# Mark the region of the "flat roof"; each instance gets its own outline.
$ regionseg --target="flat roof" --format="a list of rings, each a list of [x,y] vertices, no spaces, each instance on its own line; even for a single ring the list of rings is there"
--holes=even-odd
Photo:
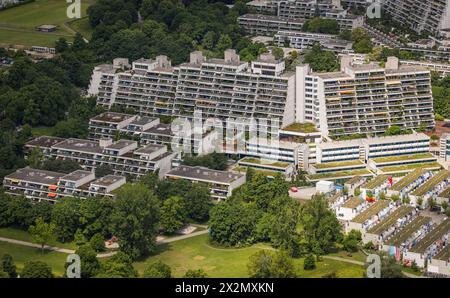
[[[150,154],[155,152],[161,149],[166,147],[165,145],[153,144],[149,144],[149,145],[142,147],[134,151],[135,154]]]
[[[364,200],[357,197],[352,197],[343,203],[341,207],[346,208],[354,209],[355,208],[360,205],[364,203]]]
[[[100,145],[98,141],[93,141],[81,139],[70,138],[63,141],[53,146],[54,148],[72,151],[80,151],[100,154],[101,153],[103,152],[103,148]]]
[[[123,113],[109,112],[105,112],[101,114],[91,118],[92,121],[97,121],[113,123],[119,123],[125,120],[135,117],[134,115],[125,114]]]
[[[40,136],[26,143],[27,146],[36,147],[46,148],[50,148],[54,145],[60,142],[64,141],[64,139],[63,138],[48,136]]]
[[[362,146],[368,144],[369,146],[377,144],[386,144],[400,142],[419,141],[428,140],[431,138],[422,132],[417,134],[410,134],[391,136],[384,136],[376,137],[362,138],[350,140],[345,140],[337,141],[325,142],[318,144],[321,148],[326,149],[346,147],[357,146]]]
[[[144,131],[144,133],[161,135],[168,136],[173,136],[174,134],[171,129],[171,124],[159,123],[161,124],[159,124]]]
[[[104,186],[106,187],[115,183],[125,178],[126,177],[114,175],[107,175],[94,181],[91,184],[102,186]]]
[[[414,207],[410,206],[402,205],[377,224],[368,230],[368,233],[376,234],[379,235],[386,231],[391,227],[396,224],[398,219],[402,218],[414,210]]]
[[[73,172],[66,175],[60,178],[63,180],[73,181],[77,181],[86,177],[93,174],[92,173],[92,172],[81,170],[77,170]]]
[[[242,15],[237,18],[245,19],[260,20],[265,21],[280,22],[293,23],[302,24],[306,21],[304,19],[296,18],[292,18],[282,17],[271,15],[251,14],[246,14]]]
[[[136,141],[128,140],[121,139],[116,142],[111,144],[111,145],[105,147],[105,149],[110,150],[120,150],[129,146],[133,144],[136,144],[137,146],[137,142]]]
[[[379,200],[371,205],[369,208],[359,214],[354,218],[350,221],[357,223],[363,223],[367,220],[371,218],[382,210],[389,206],[389,201],[385,200]]]
[[[5,178],[16,180],[21,180],[35,183],[42,184],[56,185],[59,179],[66,174],[55,172],[29,168],[25,168],[20,169],[6,176]]]
[[[204,167],[196,166],[195,167],[182,165],[168,172],[165,176],[176,176],[182,178],[193,179],[207,181],[217,183],[224,183],[228,184],[246,175],[243,174],[226,171],[212,170]]]
[[[435,228],[431,231],[415,246],[410,250],[411,252],[420,253],[424,253],[427,249],[429,247],[437,240],[447,233],[449,233],[450,227],[450,218],[447,217]]]
[[[406,240],[411,236],[423,226],[431,221],[431,218],[429,217],[422,216],[418,216],[404,227],[404,228],[397,233],[391,238],[387,241],[387,244],[392,245],[398,247]]]
[[[147,124],[156,120],[157,118],[154,117],[142,116],[133,120],[130,124],[140,126]]]

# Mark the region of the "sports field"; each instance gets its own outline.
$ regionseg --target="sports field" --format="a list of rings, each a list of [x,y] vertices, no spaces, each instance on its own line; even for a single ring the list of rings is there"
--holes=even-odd
[[[69,5],[65,0],[37,0],[34,2],[0,11],[0,44],[22,45],[29,46],[37,45],[53,47],[56,40],[61,37],[65,37],[70,42],[78,29],[82,34],[89,35],[90,28],[86,19],[82,19],[82,26],[77,26],[80,20],[72,20],[67,17],[67,9]],[[56,25],[57,29],[56,32],[47,33],[43,33],[35,31],[36,27],[43,24]],[[81,0],[81,17],[86,16],[86,9],[96,0]]]

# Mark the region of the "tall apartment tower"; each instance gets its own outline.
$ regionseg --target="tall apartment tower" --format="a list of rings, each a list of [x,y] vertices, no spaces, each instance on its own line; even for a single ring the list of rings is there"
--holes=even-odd
[[[341,59],[341,70],[336,72],[320,73],[313,73],[308,65],[297,66],[297,86],[296,91],[297,103],[296,117],[301,122],[314,122],[321,129],[323,136],[336,137],[358,134],[380,134],[393,125],[397,125],[405,129],[434,128],[433,103],[430,79],[430,71],[424,68],[407,66],[400,66],[397,58],[389,57],[385,68],[375,65],[351,65],[351,58],[345,55]]]
[[[132,63],[131,69],[127,69],[129,62],[116,59],[114,65],[101,65],[96,67],[93,73],[88,94],[97,95],[97,104],[109,107],[115,105],[134,108],[140,115],[155,116],[167,115],[194,118],[194,111],[201,111],[204,119],[209,117],[222,119],[233,118],[255,118],[278,119],[280,125],[287,125],[295,121],[295,72],[286,72],[284,61],[275,59],[271,54],[263,54],[256,60],[251,63],[241,61],[239,56],[234,50],[228,49],[224,54],[224,59],[208,59],[199,51],[191,53],[189,62],[173,67],[166,56],[159,56],[154,59],[140,59]]]
[[[419,33],[428,32],[435,35],[439,34],[440,30],[450,29],[450,0],[385,0],[383,7],[396,21],[406,24],[413,30]]]

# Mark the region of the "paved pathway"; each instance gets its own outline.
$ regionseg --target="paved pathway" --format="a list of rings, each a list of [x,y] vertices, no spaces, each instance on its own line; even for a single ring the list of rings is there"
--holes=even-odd
[[[164,243],[169,243],[185,239],[201,235],[208,233],[208,230],[201,230],[203,231],[194,232],[190,234],[177,236],[163,239],[157,242],[157,245],[166,244]],[[43,247],[39,244],[3,237],[0,237],[0,241],[7,242],[13,244],[26,246],[40,249]],[[75,253],[75,250],[57,247],[45,245],[43,249],[62,253],[71,254]],[[101,253],[96,256],[99,258],[104,258],[112,256],[116,254],[116,250],[111,252]]]

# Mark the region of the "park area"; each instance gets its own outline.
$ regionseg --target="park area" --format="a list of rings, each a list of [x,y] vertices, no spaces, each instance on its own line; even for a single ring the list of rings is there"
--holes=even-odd
[[[257,244],[252,246],[241,248],[222,248],[211,245],[208,241],[208,235],[199,236],[159,246],[158,250],[155,255],[139,261],[134,264],[136,269],[142,274],[147,265],[158,260],[162,261],[170,266],[174,277],[182,277],[188,269],[202,269],[211,277],[231,278],[234,277],[248,277],[247,264],[250,256],[258,251],[265,249],[273,250],[270,246],[263,244]],[[317,277],[321,277],[328,274],[335,273],[337,277],[347,278],[354,277],[363,277],[364,268],[362,266],[345,262],[323,258],[317,265],[316,269],[307,271],[303,269],[303,258],[294,259],[298,276],[308,278]]]
[[[216,247],[210,244],[206,234],[159,245],[154,255],[137,261],[133,264],[141,276],[145,268],[151,263],[159,260],[167,264],[171,267],[173,277],[182,277],[188,269],[203,269],[211,277],[248,277],[247,264],[250,256],[258,251],[265,249],[274,250],[270,246],[263,244],[257,244],[242,248],[230,248]],[[12,256],[20,272],[26,262],[39,260],[48,264],[52,269],[55,276],[62,276],[64,272],[64,265],[68,254],[31,247],[0,241],[0,257],[7,253]],[[307,271],[303,269],[303,258],[294,259],[298,276],[306,278],[321,277],[325,275],[334,274],[338,277],[362,277],[364,270],[362,266],[325,257],[317,263],[317,269]],[[0,237],[11,238],[24,241],[32,241],[28,232],[13,228],[1,228]],[[343,251],[329,256],[352,261],[363,261],[364,257],[361,253],[357,253],[352,257],[347,256]],[[74,249],[74,243],[64,244],[54,242],[50,245]],[[102,262],[107,259],[101,258]]]
[[[96,0],[81,0],[81,19],[70,20],[67,16],[67,9],[70,4],[63,0],[36,0],[36,1],[15,7],[10,8],[0,11],[0,44],[13,45],[54,47],[55,41],[61,37],[65,37],[68,41],[72,41],[76,33],[79,32],[88,39],[90,36],[90,29],[88,21],[86,17],[86,9]],[[36,27],[44,24],[57,26],[56,32],[37,32]]]

